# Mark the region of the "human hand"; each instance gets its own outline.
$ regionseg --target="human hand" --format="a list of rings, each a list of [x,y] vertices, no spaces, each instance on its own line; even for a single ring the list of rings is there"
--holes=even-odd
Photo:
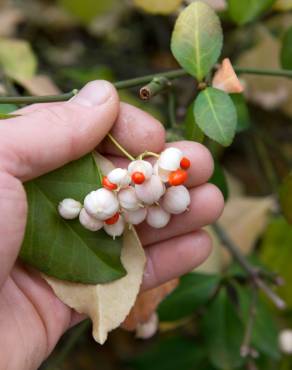
[[[80,316],[61,302],[37,272],[16,261],[21,245],[25,229],[27,210],[26,196],[22,183],[46,173],[82,156],[99,145],[99,151],[108,157],[117,166],[127,166],[127,160],[106,140],[102,141],[111,127],[114,137],[133,155],[137,155],[146,150],[160,152],[165,147],[165,131],[159,122],[144,112],[132,106],[120,103],[115,89],[108,82],[98,81],[90,83],[69,102],[32,105],[19,111],[22,116],[0,121],[0,262],[0,369],[15,370],[29,370],[36,369],[52,351],[60,337],[66,330],[80,320]],[[155,230],[144,224],[140,225],[137,229],[147,255],[147,264],[142,289],[151,288],[191,270],[203,262],[211,251],[211,242],[209,236],[199,228],[215,221],[223,210],[223,198],[219,190],[207,182],[213,170],[211,155],[201,144],[184,141],[170,144],[182,149],[192,164],[187,185],[189,187],[192,201],[189,212],[172,218],[168,226],[160,230]]]

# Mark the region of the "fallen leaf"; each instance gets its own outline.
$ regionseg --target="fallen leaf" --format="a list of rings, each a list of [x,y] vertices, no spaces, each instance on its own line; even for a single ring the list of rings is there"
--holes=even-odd
[[[0,35],[1,37],[5,37],[10,36],[14,34],[19,24],[24,18],[24,16],[20,9],[15,6],[9,5],[5,5],[1,7],[0,18]]]
[[[93,337],[98,343],[103,344],[106,340],[109,332],[119,326],[125,319],[134,304],[139,291],[143,276],[146,260],[144,250],[134,229],[125,231],[123,238],[123,247],[121,255],[121,260],[124,267],[127,271],[127,275],[120,279],[106,284],[88,285],[67,282],[44,276],[44,277],[59,298],[66,304],[80,313],[84,313],[90,317],[93,323]],[[95,158],[102,171],[105,175],[114,167],[109,161],[97,153]]]
[[[124,329],[131,331],[135,330],[139,325],[147,322],[151,317],[162,300],[175,289],[178,284],[179,280],[178,279],[174,279],[170,281],[155,288],[139,294],[135,304],[131,311],[122,325]]]
[[[243,75],[246,86],[246,94],[249,99],[250,100],[266,109],[270,109],[270,110],[278,108],[290,116],[292,116],[292,106],[291,102],[292,92],[292,83],[291,79],[279,77],[266,76],[248,75]],[[281,46],[279,40],[275,37],[263,26],[258,26],[255,32],[255,39],[257,43],[255,47],[241,54],[240,58],[238,59],[237,64],[240,67],[248,68],[273,69],[280,69],[280,54]]]
[[[244,89],[237,76],[229,59],[230,58],[225,58],[213,77],[212,84],[213,87],[219,89],[228,93],[242,93]]]
[[[29,79],[27,79],[22,81],[22,85],[30,94],[35,95],[51,95],[58,94],[61,92],[60,90],[48,76],[42,75],[36,75]]]
[[[271,211],[274,207],[275,202],[272,197],[251,197],[243,196],[230,199],[227,203],[223,213],[219,220],[219,224],[227,231],[228,235],[231,239],[240,249],[243,254],[249,254],[253,249],[257,240],[265,229],[269,220]],[[230,262],[230,257],[224,248],[222,248],[223,254],[223,264]]]
[[[31,78],[35,75],[37,67],[37,61],[29,43],[27,41],[16,39],[2,38],[0,41],[0,64],[4,71],[7,76],[21,84],[23,81]]]

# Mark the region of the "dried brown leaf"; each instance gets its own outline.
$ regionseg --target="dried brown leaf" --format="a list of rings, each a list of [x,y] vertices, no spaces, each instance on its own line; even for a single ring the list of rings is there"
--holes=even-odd
[[[122,325],[123,328],[130,331],[134,330],[141,324],[148,322],[162,300],[175,289],[178,284],[179,279],[174,279],[170,281],[155,288],[139,294],[135,304],[131,311]]]
[[[237,76],[229,59],[225,58],[213,77],[212,85],[213,87],[226,92],[227,93],[242,93],[244,89]]]

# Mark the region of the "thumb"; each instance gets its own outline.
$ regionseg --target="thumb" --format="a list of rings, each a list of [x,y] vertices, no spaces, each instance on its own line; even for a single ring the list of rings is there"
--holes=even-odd
[[[95,81],[87,84],[77,95],[67,102],[56,104],[48,104],[22,116],[0,122],[0,170],[6,172],[22,181],[26,181],[57,168],[71,161],[79,158],[94,149],[106,135],[111,128],[118,114],[119,106],[118,94],[112,85],[105,81]]]

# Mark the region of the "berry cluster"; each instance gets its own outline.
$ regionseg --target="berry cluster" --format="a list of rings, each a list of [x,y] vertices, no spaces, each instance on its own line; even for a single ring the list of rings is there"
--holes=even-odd
[[[73,219],[78,217],[81,224],[88,230],[97,231],[102,228],[114,238],[122,235],[126,224],[137,225],[145,221],[154,228],[162,228],[168,224],[172,214],[180,214],[187,210],[190,203],[190,195],[184,184],[187,178],[187,169],[191,166],[188,158],[184,157],[182,151],[176,148],[170,147],[162,152],[153,167],[149,162],[142,159],[134,160],[129,164],[128,169],[116,168],[103,178],[102,183],[103,187],[89,193],[85,198],[83,204],[73,199],[64,199],[58,206],[59,214],[66,219]]]

